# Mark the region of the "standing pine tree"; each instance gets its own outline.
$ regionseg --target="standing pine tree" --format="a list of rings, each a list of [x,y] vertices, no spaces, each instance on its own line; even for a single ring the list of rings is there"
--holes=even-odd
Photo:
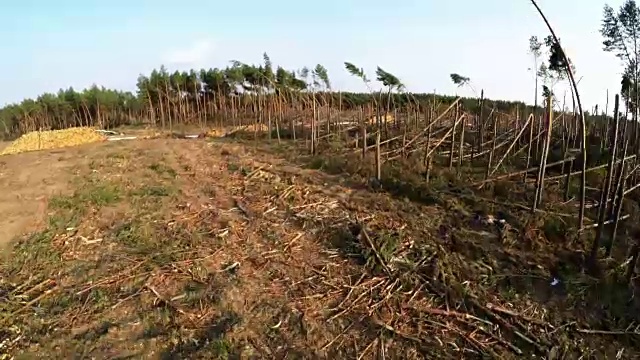
[[[638,120],[638,105],[639,101],[638,84],[639,74],[638,61],[640,53],[640,9],[635,0],[626,0],[620,7],[617,12],[609,5],[604,6],[602,25],[600,31],[603,38],[603,51],[612,53],[622,61],[625,68],[622,81],[623,88],[621,94],[624,100],[628,110],[632,112],[634,123]],[[638,126],[636,126],[636,135],[638,135]]]

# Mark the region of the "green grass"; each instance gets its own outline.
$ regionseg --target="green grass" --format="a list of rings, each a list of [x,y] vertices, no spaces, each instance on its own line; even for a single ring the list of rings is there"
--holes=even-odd
[[[148,166],[148,168],[160,175],[165,175],[169,177],[174,178],[177,176],[177,173],[173,168],[169,167],[165,164],[161,163],[154,163]]]

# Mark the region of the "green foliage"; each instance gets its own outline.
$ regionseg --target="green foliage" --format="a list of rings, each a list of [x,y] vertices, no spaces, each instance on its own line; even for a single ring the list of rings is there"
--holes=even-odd
[[[456,73],[453,73],[449,75],[453,83],[457,85],[459,87],[461,87],[468,84],[470,82],[470,78],[468,77],[466,77]]]
[[[347,62],[344,63],[344,64],[347,71],[352,75],[360,78],[366,83],[370,82],[369,81],[365,74],[363,69],[361,68],[356,67],[353,63]]]
[[[57,129],[80,126],[93,126],[108,128],[144,122],[154,125],[164,124],[172,119],[181,119],[194,113],[203,109],[214,109],[214,113],[207,111],[205,121],[214,118],[225,98],[259,94],[263,96],[284,96],[289,104],[303,107],[308,106],[310,96],[317,96],[321,103],[339,105],[344,110],[354,109],[369,103],[380,101],[379,96],[367,93],[332,92],[332,85],[326,68],[321,63],[310,69],[305,67],[298,71],[290,70],[274,65],[267,53],[263,53],[261,65],[249,65],[233,59],[226,68],[195,69],[170,72],[163,66],[137,78],[135,93],[108,89],[95,85],[79,92],[72,88],[62,89],[56,93],[45,93],[34,99],[26,99],[17,104],[12,104],[0,109],[0,138],[9,139],[14,138],[26,132],[38,129]],[[435,102],[445,106],[451,103],[456,97],[427,94],[405,94],[405,86],[396,76],[377,66],[375,79],[389,89],[387,105],[389,109],[411,106],[428,106]],[[515,106],[524,107],[524,103],[485,100],[486,105],[502,111],[511,111]],[[361,79],[368,87],[371,81],[362,69],[352,63],[344,62],[347,72]],[[477,107],[477,99],[463,99],[463,105],[471,110]],[[460,84],[468,83],[469,79],[452,73],[458,77]],[[314,94],[310,91],[311,87],[324,90]]]
[[[314,78],[318,80],[323,81],[322,82],[326,89],[331,89],[331,83],[329,79],[328,72],[326,68],[320,64],[317,64],[314,70],[313,71]]]
[[[634,77],[634,72],[636,68],[634,60],[632,63],[628,64],[624,71],[622,75],[620,93],[625,103],[625,105],[629,110],[633,112],[637,107],[637,103],[636,99],[638,93],[635,80],[636,79],[640,78],[637,73]]]
[[[604,51],[613,53],[618,57],[629,62],[634,61],[640,51],[637,47],[637,34],[640,34],[640,10],[637,5],[635,0],[626,0],[620,7],[617,13],[610,5],[604,5],[603,17],[600,32],[603,37],[603,47]]]
[[[543,85],[542,88],[542,95],[545,99],[549,97],[555,97],[554,93],[553,92],[547,85]]]
[[[553,36],[549,35],[544,38],[543,42],[540,42],[537,36],[531,36],[529,40],[529,51],[534,56],[536,67],[536,77],[543,80],[542,95],[545,99],[549,96],[555,98],[553,89],[558,82],[568,78],[567,73],[568,69],[575,73],[575,67],[572,61],[567,57],[565,57],[564,51],[559,42],[556,42]],[[540,58],[545,55],[547,61],[540,61]],[[543,44],[546,49],[543,53]]]
[[[602,22],[600,32],[603,38],[603,50],[612,53],[619,58],[625,63],[625,69],[622,75],[621,84],[621,94],[628,109],[635,113],[638,106],[636,103],[638,85],[636,83],[639,77],[638,61],[640,53],[640,13],[640,9],[635,0],[626,0],[620,7],[617,12],[609,5],[604,6]]]
[[[267,81],[266,87],[271,88],[274,83],[275,77],[275,75],[273,71],[272,63],[266,51],[263,55],[264,64],[263,71],[263,76]]]
[[[544,39],[545,45],[548,49],[548,71],[552,72],[557,79],[561,80],[567,78],[567,70],[572,70],[570,71],[575,72],[575,67],[570,59],[566,57],[560,43],[555,41],[553,37],[550,35]]]
[[[5,137],[24,132],[28,127],[49,128],[64,128],[78,126],[85,124],[97,124],[108,128],[114,124],[130,120],[128,113],[140,111],[142,105],[138,97],[131,93],[108,89],[94,85],[88,89],[78,92],[71,88],[59,90],[57,94],[48,93],[41,95],[35,99],[26,99],[18,104],[12,104],[0,109],[0,121]],[[46,119],[46,121],[37,121],[40,119]]]
[[[401,90],[405,88],[404,84],[394,75],[386,71],[379,67],[378,66],[376,72],[377,80],[380,81],[384,86],[388,87],[390,91],[394,89]]]
[[[532,55],[537,59],[541,56],[541,52],[542,44],[538,39],[537,36],[531,36],[529,40],[529,50]]]

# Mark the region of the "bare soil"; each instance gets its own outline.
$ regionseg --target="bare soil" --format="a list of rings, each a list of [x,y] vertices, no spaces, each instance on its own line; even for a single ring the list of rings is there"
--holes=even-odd
[[[431,183],[432,189],[409,188],[403,183],[373,187],[366,176],[341,173],[348,160],[295,156],[297,149],[287,144],[258,147],[232,140],[158,140],[124,141],[0,158],[1,187],[12,190],[0,194],[0,233],[16,238],[0,270],[0,354],[17,357],[186,359],[271,358],[455,359],[492,358],[577,358],[582,355],[600,358],[633,358],[638,354],[634,331],[626,328],[636,319],[637,303],[614,283],[594,279],[578,271],[583,245],[567,235],[557,240],[559,221],[512,211],[507,230],[477,220],[476,209],[487,215],[504,209],[471,193],[455,190],[444,181]],[[556,224],[553,232],[544,224]],[[557,276],[562,285],[552,285]]]
[[[4,247],[12,239],[28,231],[41,226],[46,214],[48,197],[68,191],[74,169],[86,162],[86,153],[95,152],[96,145],[87,145],[79,148],[27,153],[10,156],[0,156],[0,220],[0,248]],[[0,151],[8,144],[4,143],[0,145]]]

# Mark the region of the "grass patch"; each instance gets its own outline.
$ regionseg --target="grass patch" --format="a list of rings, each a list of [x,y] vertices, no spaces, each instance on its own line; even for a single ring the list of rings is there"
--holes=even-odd
[[[160,185],[142,185],[144,186],[134,189],[131,193],[132,195],[144,198],[145,197],[165,197],[169,196],[173,194],[174,190],[166,186]]]
[[[50,199],[49,203],[50,209],[57,210],[77,211],[90,206],[101,207],[111,205],[119,201],[122,197],[120,188],[116,185],[108,183],[96,184],[89,183],[84,187],[75,191],[73,195],[69,196],[63,195],[55,196]]]
[[[163,163],[154,163],[150,165],[149,164],[148,168],[156,173],[156,174],[169,176],[170,178],[174,178],[177,176],[177,172],[172,168]]]

